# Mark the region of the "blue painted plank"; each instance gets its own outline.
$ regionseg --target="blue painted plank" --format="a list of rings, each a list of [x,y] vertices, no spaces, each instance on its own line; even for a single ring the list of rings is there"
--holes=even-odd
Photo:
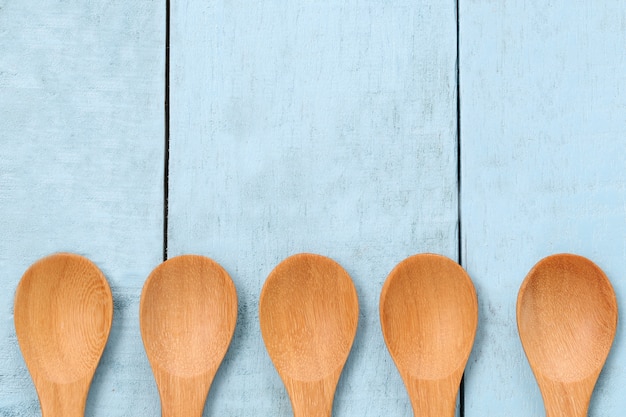
[[[162,253],[163,167],[164,3],[148,1],[23,1],[0,1],[0,119],[2,123],[0,134],[0,272],[0,416],[40,416],[36,393],[18,348],[13,323],[13,297],[17,283],[28,266],[41,257],[56,251],[76,252],[91,258],[103,271],[111,285],[115,301],[114,320],[109,341],[89,395],[86,414],[93,416],[157,416],[158,405],[145,401],[154,386],[139,334],[138,321],[138,303],[141,287],[150,270],[160,262]]]
[[[412,416],[407,394],[384,345],[378,318],[378,301],[382,284],[394,265],[410,254],[429,251],[457,257],[456,100],[455,85],[456,25],[454,2],[426,1],[367,2],[201,1],[172,1],[171,88],[171,132],[168,236],[169,256],[194,252],[214,258],[230,273],[239,291],[240,315],[233,343],[211,391],[204,414],[239,416],[291,416],[290,403],[263,345],[258,323],[258,298],[264,280],[276,264],[289,255],[306,251],[330,256],[344,266],[355,281],[362,310],[358,334],[335,398],[335,416]]]
[[[603,268],[613,283],[621,306],[626,309],[626,242],[626,161],[624,157],[626,129],[626,96],[622,92],[626,74],[626,51],[623,47],[626,36],[626,6],[619,2],[575,2],[563,1],[495,2],[483,0],[461,1],[460,18],[461,152],[462,160],[461,203],[464,264],[476,283],[480,306],[479,332],[466,376],[466,416],[544,416],[542,400],[518,338],[515,315],[515,303],[520,284],[532,266],[543,257],[553,253],[574,252],[590,258]],[[626,378],[626,356],[623,327],[621,319],[613,349],[595,391],[589,416],[621,415],[626,404],[622,391]]]

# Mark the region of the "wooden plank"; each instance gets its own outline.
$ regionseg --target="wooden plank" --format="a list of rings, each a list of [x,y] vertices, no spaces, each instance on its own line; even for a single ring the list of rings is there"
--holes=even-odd
[[[37,396],[17,345],[12,314],[15,288],[26,268],[37,259],[53,252],[70,251],[89,257],[102,269],[112,288],[114,299],[114,320],[108,344],[94,380],[88,401],[86,416],[139,416],[158,415],[158,405],[142,400],[154,386],[139,334],[138,309],[141,287],[150,270],[160,262],[162,253],[163,167],[164,3],[147,1],[43,2],[25,0],[0,4],[0,43],[3,49],[0,65],[0,118],[2,122],[0,156],[0,268],[2,275],[0,282],[0,416],[34,416],[40,414]]]
[[[238,326],[228,355],[213,385],[206,408],[210,415],[290,416],[291,409],[287,395],[263,345],[258,322],[258,302],[262,284],[274,266],[289,255],[302,251],[330,256],[346,268],[356,283],[361,310],[359,329],[334,401],[335,416],[412,415],[408,397],[383,342],[378,315],[378,300],[385,277],[398,262],[413,253],[432,251],[456,258],[457,252],[456,109],[455,79],[456,25],[454,2],[425,1],[367,2],[186,1],[172,2],[170,187],[169,192],[169,256],[193,252],[211,257],[224,266],[237,285],[240,306]]]
[[[461,2],[460,14],[461,152],[462,159],[461,202],[464,263],[477,286],[480,308],[479,333],[466,375],[465,415],[469,417],[506,415],[511,417],[544,415],[542,400],[518,338],[515,317],[515,303],[520,284],[533,265],[542,258],[552,253],[571,252],[588,257],[598,264],[613,282],[620,306],[626,305],[626,265],[624,261],[626,226],[626,161],[624,157],[626,128],[626,96],[622,93],[626,72],[626,52],[623,47],[626,31],[626,5],[616,2],[606,2],[602,5],[561,0],[549,2],[498,2],[475,0]],[[620,415],[626,403],[621,391],[626,379],[624,337],[620,323],[616,340],[591,402],[590,416]]]

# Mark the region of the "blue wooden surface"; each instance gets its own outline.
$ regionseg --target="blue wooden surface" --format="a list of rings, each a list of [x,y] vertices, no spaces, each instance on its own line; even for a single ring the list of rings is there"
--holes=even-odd
[[[526,274],[538,260],[552,253],[573,252],[590,258],[604,270],[613,284],[622,310],[626,309],[626,123],[626,95],[622,92],[626,74],[626,4],[619,2],[578,2],[564,1],[497,2],[477,0],[460,2],[460,70],[462,168],[461,197],[463,261],[477,288],[480,308],[477,340],[466,374],[466,417],[505,416],[544,416],[542,401],[517,335],[515,306],[518,289]],[[626,351],[622,320],[620,320],[615,343],[591,404],[589,416],[621,416],[626,405],[623,389],[626,378]]]
[[[353,278],[359,297],[361,315],[357,336],[336,394],[334,411],[337,416],[412,415],[408,397],[384,345],[378,317],[378,301],[383,282],[395,264],[410,254],[429,250],[455,258],[457,254],[456,119],[455,71],[456,43],[454,3],[399,1],[309,3],[276,1],[256,2],[213,2],[184,1],[172,3],[172,99],[168,246],[170,256],[191,252],[213,257],[231,274],[239,293],[240,317],[231,348],[216,379],[205,410],[208,415],[292,416],[288,397],[263,345],[258,322],[258,300],[263,282],[276,264],[293,253],[310,252],[326,255],[340,263]]]
[[[57,251],[75,252],[89,257],[100,267],[108,279],[114,296],[114,320],[109,341],[93,384],[86,410],[88,416],[128,416],[157,415],[157,411],[146,413],[147,408],[158,408],[146,400],[151,392],[151,375],[140,338],[138,322],[138,301],[142,285],[150,270],[161,261],[163,240],[163,73],[164,8],[160,4],[147,1],[108,1],[104,2],[60,1],[21,1],[0,1],[0,229],[0,416],[40,416],[36,393],[18,348],[13,323],[13,297],[17,283],[28,266],[41,257]]]
[[[575,252],[593,259],[613,281],[620,305],[626,298],[626,141],[626,97],[622,92],[626,73],[626,6],[617,3],[460,0],[461,188],[457,185],[456,18],[454,1],[261,2],[188,0],[171,2],[171,93],[168,241],[169,256],[192,252],[212,257],[227,269],[239,290],[240,316],[232,345],[211,392],[204,415],[291,416],[288,398],[263,346],[258,323],[258,297],[265,278],[276,264],[292,253],[307,251],[328,255],[343,265],[355,281],[361,308],[359,331],[335,399],[335,416],[412,415],[408,398],[383,342],[378,319],[378,297],[385,278],[395,264],[410,254],[430,251],[457,258],[460,220],[463,263],[476,284],[480,308],[479,332],[465,379],[465,416],[542,416],[541,398],[523,354],[515,323],[515,298],[525,274],[540,258],[555,252]],[[17,346],[12,318],[13,294],[22,272],[36,259],[55,251],[74,251],[91,258],[109,278],[115,299],[114,326],[87,403],[87,416],[159,416],[158,396],[137,328],[139,295],[146,276],[161,261],[163,241],[164,92],[165,1],[0,1],[0,274],[0,416],[39,416],[37,397]],[[619,390],[626,380],[626,350],[621,320],[616,342],[591,403],[590,416],[620,415],[626,403]]]

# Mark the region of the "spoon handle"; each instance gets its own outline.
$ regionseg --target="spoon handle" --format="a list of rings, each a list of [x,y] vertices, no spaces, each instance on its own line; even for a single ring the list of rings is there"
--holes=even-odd
[[[553,381],[543,377],[540,385],[546,411],[546,417],[586,417],[595,381],[595,376],[592,383],[589,383],[588,378],[579,381],[568,383]]]
[[[84,417],[84,413],[89,384],[82,380],[71,383],[57,383],[49,381],[41,381],[37,386],[42,413],[42,417]]]
[[[202,377],[194,377],[186,378],[168,374],[159,375],[159,392],[161,400],[162,417],[202,417],[204,407],[212,379],[207,383],[206,379]]]
[[[449,378],[437,380],[429,380],[406,377],[404,380],[410,397],[414,415],[416,417],[454,417],[459,384]]]
[[[293,410],[294,417],[331,417],[334,395],[337,383],[337,378],[327,378],[322,380],[302,382],[304,381],[285,381],[285,385],[289,394]]]

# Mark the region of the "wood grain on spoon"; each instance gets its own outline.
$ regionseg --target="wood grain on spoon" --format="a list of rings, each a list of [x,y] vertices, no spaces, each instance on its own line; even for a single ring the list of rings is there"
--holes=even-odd
[[[453,417],[461,378],[473,345],[478,319],[478,307],[476,294],[472,281],[464,270],[455,262],[443,256],[432,254],[420,254],[407,258],[396,266],[387,279],[382,289],[380,301],[380,317],[383,334],[386,344],[404,382],[416,417]]]
[[[557,254],[543,259],[529,272],[520,289],[517,302],[517,319],[519,334],[527,357],[543,396],[547,417],[581,417],[586,416],[593,389],[610,350],[615,335],[618,317],[616,296],[608,279],[599,267],[585,257],[569,254]]]
[[[347,272],[338,264],[329,258],[312,254],[298,254],[283,260],[270,274],[263,287],[260,299],[259,314],[262,335],[269,354],[288,392],[295,417],[330,417],[335,390],[341,373],[350,351],[356,333],[359,313],[357,294],[353,283]]]
[[[140,327],[145,349],[153,371],[160,395],[162,417],[200,417],[213,379],[226,353],[234,332],[237,318],[237,296],[235,286],[227,273],[219,264],[208,258],[196,255],[183,255],[164,262],[151,273],[144,286],[140,302]]]
[[[49,256],[38,261],[25,272],[17,288],[15,299],[14,318],[17,339],[38,394],[43,417],[82,417],[90,385],[110,332],[113,310],[111,290],[102,272],[90,260],[78,255],[62,253]]]

